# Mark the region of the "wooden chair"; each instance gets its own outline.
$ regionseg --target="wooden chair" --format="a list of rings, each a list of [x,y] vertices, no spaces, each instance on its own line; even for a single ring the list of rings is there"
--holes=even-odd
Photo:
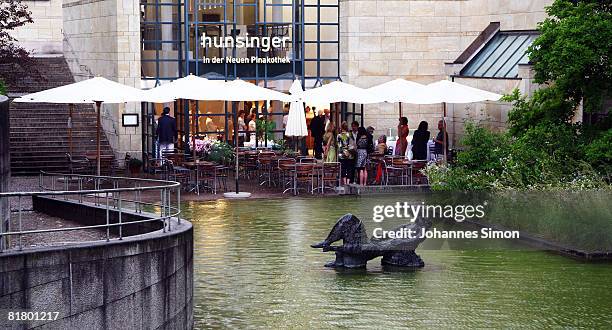
[[[274,152],[268,151],[260,152],[257,157],[258,177],[260,181],[259,185],[263,185],[267,182],[269,188],[272,183],[272,170],[274,166],[273,163],[273,159],[275,155]]]
[[[320,180],[320,185],[321,193],[325,193],[325,189],[330,189],[334,190],[336,188],[340,186],[341,176],[341,164],[338,162],[327,162],[322,164],[322,168]]]

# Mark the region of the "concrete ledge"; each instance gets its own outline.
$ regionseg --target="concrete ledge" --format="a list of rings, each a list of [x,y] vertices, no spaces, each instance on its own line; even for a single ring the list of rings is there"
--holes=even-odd
[[[107,242],[79,243],[63,246],[0,253],[0,310],[56,311],[60,313],[56,320],[48,321],[9,322],[4,319],[0,320],[0,329],[139,329],[191,329],[193,325],[193,227],[188,221],[171,219],[172,232],[158,230]],[[51,199],[44,203],[58,203],[60,208],[66,201]],[[141,214],[140,216],[156,216],[151,214]]]
[[[353,195],[366,195],[373,194],[390,193],[413,192],[429,192],[430,190],[429,185],[410,185],[412,186],[404,185],[374,185],[362,186],[354,184],[350,184],[345,186],[345,190],[344,194]]]

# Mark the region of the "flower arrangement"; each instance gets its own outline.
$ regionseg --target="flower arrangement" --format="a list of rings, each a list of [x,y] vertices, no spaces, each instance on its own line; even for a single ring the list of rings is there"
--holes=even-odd
[[[232,159],[233,155],[232,147],[227,143],[222,141],[206,139],[195,139],[195,149],[196,153],[207,160],[217,162],[224,162],[228,161]],[[192,144],[192,141],[189,142],[190,148]]]

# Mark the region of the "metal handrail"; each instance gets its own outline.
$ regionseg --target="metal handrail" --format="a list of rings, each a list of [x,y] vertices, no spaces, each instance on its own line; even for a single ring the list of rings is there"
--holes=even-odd
[[[56,232],[106,228],[106,241],[110,241],[110,229],[118,227],[118,240],[123,240],[123,226],[141,223],[161,221],[163,233],[172,230],[171,219],[175,217],[180,225],[180,192],[181,184],[175,181],[109,176],[55,173],[41,171],[39,178],[39,187],[43,191],[27,192],[12,192],[0,193],[0,199],[18,198],[18,210],[10,210],[8,222],[0,223],[0,253],[10,247],[9,237],[18,236],[18,249],[22,249],[22,236],[30,234],[40,234]],[[36,196],[49,196],[54,199],[63,196],[64,200],[81,204],[90,203],[97,207],[105,205],[106,213],[106,223],[97,225],[29,230],[22,230],[22,201],[24,197],[33,197]],[[122,214],[127,211],[143,215],[143,206],[159,207],[159,217],[150,217],[140,220],[122,222]],[[142,201],[142,192],[160,190],[159,203]],[[18,213],[18,230],[11,230],[11,213]],[[110,223],[111,210],[118,213],[118,223]],[[64,190],[56,189],[57,182],[63,177]],[[122,193],[133,193],[134,199],[120,197]],[[100,188],[102,183],[112,183],[112,188]],[[51,178],[51,187],[45,186],[45,178]],[[83,189],[85,184],[93,184],[95,189]],[[124,206],[123,202],[132,203],[134,207],[128,208]],[[78,190],[69,190],[75,183]],[[174,206],[172,195],[173,191],[176,197]],[[131,187],[120,187],[122,182]],[[94,201],[85,200],[84,196]]]

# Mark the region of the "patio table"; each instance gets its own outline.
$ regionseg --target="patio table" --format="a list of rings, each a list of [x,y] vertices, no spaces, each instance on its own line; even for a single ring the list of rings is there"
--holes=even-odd
[[[217,164],[207,161],[190,161],[188,162],[183,162],[183,166],[191,170],[195,171],[196,177],[196,178],[193,190],[195,190],[196,194],[199,195],[200,193],[199,189],[200,187],[200,176],[199,174],[201,169],[210,168],[216,166]]]

